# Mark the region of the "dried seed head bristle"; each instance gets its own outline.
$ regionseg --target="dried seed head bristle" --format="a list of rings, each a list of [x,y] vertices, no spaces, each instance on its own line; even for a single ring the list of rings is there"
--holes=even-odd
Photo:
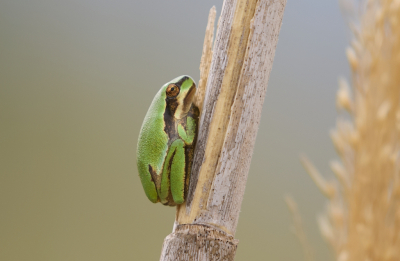
[[[348,83],[343,77],[339,78],[339,87],[336,100],[337,108],[346,110],[350,113],[352,112],[353,104],[352,103],[350,92],[350,88]]]
[[[301,160],[304,167],[317,186],[324,195],[329,198],[333,198],[335,195],[336,191],[335,186],[333,182],[327,182],[323,177],[313,165],[305,156],[301,156]]]
[[[357,55],[353,48],[349,47],[348,47],[346,51],[347,58],[348,60],[352,70],[355,71],[357,69],[358,65],[358,60]]]
[[[285,201],[291,213],[291,214],[293,221],[294,226],[293,231],[296,236],[298,239],[302,247],[305,260],[309,261],[313,261],[314,259],[314,252],[309,243],[305,232],[304,229],[300,213],[299,212],[296,202],[294,201],[292,197],[287,195],[285,198]]]

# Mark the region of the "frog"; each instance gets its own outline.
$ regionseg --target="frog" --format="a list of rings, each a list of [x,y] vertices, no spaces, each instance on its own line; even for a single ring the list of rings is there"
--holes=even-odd
[[[137,146],[137,166],[141,182],[145,193],[148,199],[154,203],[160,202],[164,205],[169,206],[176,206],[184,203],[189,187],[190,175],[194,154],[194,150],[198,132],[199,108],[193,103],[196,91],[196,85],[194,80],[188,75],[182,75],[164,84],[155,96],[146,114],[140,130]]]

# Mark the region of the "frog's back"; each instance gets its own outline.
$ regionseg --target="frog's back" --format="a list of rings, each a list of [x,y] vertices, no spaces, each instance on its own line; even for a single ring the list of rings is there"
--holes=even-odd
[[[143,122],[139,136],[137,148],[137,163],[140,177],[144,186],[148,186],[153,187],[152,178],[150,172],[150,168],[158,175],[160,175],[162,171],[165,155],[166,156],[168,148],[168,137],[164,130],[164,123],[165,99],[162,88],[156,95],[153,100]],[[149,199],[154,198],[150,200],[157,203],[157,192],[154,190],[155,195],[148,195]]]
[[[165,102],[165,98],[162,94],[162,90],[160,90],[154,98],[150,107],[146,115],[140,131],[137,150],[138,154],[138,162],[141,161],[147,164],[151,164],[158,174],[162,170],[163,160],[167,152],[168,146],[168,137],[164,130],[164,120]]]

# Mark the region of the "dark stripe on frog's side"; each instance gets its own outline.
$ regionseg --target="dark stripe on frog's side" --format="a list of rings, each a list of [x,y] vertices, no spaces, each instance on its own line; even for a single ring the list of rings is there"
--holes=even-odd
[[[169,145],[175,140],[177,136],[177,132],[175,124],[175,120],[174,115],[179,103],[175,96],[172,98],[168,97],[164,100],[166,101],[166,106],[165,111],[163,116],[164,118],[164,130],[165,132],[168,136],[169,140],[168,145]]]
[[[152,182],[155,184],[157,184],[158,178],[158,176],[156,172],[149,163],[148,168],[149,166],[149,171],[151,176]]]
[[[178,103],[176,99],[168,101],[167,102],[166,107],[163,117],[164,115],[164,130],[167,135],[169,140],[168,145],[169,145],[176,139],[177,135],[177,133],[174,115],[176,108]]]
[[[150,176],[151,174],[151,179],[154,184],[155,184],[157,192],[158,190],[159,192],[160,185],[159,185],[161,180],[158,179],[160,179],[158,174],[157,173],[152,167],[150,164],[148,165]],[[158,198],[159,200],[159,197]]]

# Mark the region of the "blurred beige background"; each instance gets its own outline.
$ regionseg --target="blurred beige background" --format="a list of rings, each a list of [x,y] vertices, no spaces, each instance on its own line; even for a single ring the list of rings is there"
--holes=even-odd
[[[163,83],[181,74],[189,74],[198,81],[203,39],[209,9],[215,4],[219,15],[223,1],[210,1],[160,0],[154,1],[34,0],[1,0],[0,8],[0,261],[135,260],[158,260],[163,240],[172,230],[175,209],[150,203],[143,193],[136,169],[136,142],[142,120],[153,97]],[[236,260],[303,260],[302,249],[290,230],[292,224],[291,217],[284,202],[284,196],[289,192],[298,202],[310,241],[316,251],[316,260],[333,260],[328,247],[320,235],[316,223],[316,214],[323,212],[325,200],[301,166],[299,159],[300,153],[306,153],[327,177],[332,177],[328,162],[336,157],[328,132],[335,124],[335,96],[338,75],[348,75],[348,67],[344,53],[348,40],[347,30],[335,0],[324,1],[316,0],[296,1],[288,0],[262,117],[236,236],[240,241]]]

